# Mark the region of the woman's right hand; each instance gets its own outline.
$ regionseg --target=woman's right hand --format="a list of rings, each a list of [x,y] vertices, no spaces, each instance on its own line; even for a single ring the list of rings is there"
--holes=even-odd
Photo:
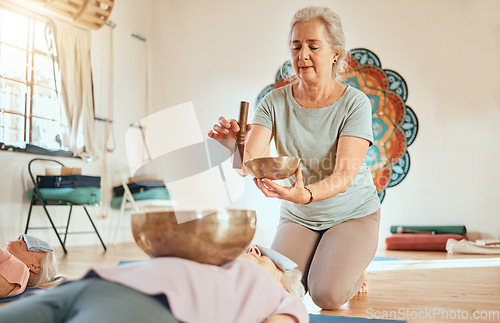
[[[207,134],[211,138],[217,140],[229,149],[234,149],[234,144],[236,140],[236,134],[240,131],[240,127],[238,123],[235,119],[230,119],[229,121],[223,117],[219,117],[219,124],[214,124],[213,129]],[[248,132],[252,128],[252,124],[247,124],[246,128]]]
[[[227,120],[223,116],[218,119],[219,123],[214,125],[212,130],[208,133],[209,137],[216,140],[223,139],[235,141],[237,132],[240,130],[238,123],[235,119]]]

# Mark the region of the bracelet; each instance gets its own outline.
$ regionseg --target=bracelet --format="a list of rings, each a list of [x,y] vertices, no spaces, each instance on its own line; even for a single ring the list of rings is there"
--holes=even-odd
[[[310,195],[310,198],[308,202],[302,205],[305,205],[310,204],[313,200],[314,197],[312,191],[306,186],[303,187],[308,191],[309,191]]]

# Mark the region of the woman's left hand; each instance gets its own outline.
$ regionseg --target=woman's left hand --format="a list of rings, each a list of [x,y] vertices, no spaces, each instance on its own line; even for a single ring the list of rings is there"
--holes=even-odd
[[[286,200],[299,204],[304,204],[308,202],[310,198],[310,194],[307,189],[304,188],[302,174],[302,170],[299,165],[295,173],[296,181],[290,186],[283,186],[278,184],[274,182],[268,178],[258,179],[254,178],[254,181],[258,188],[263,192],[266,197],[273,197],[281,199]]]

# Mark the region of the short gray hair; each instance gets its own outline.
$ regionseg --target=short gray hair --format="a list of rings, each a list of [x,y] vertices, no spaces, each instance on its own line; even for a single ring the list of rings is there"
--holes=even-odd
[[[305,289],[301,281],[302,275],[302,274],[299,269],[296,268],[292,270],[287,272],[284,272],[282,277],[281,282],[284,288],[291,294],[300,298],[302,298],[303,297],[305,293]]]
[[[339,71],[343,68],[344,62],[347,56],[346,43],[340,17],[339,15],[327,7],[310,6],[298,10],[295,14],[291,22],[290,35],[290,39],[293,27],[298,23],[303,22],[307,22],[315,20],[321,22],[325,27],[327,33],[327,37],[331,48],[339,54],[337,62],[333,65],[332,76],[336,80],[339,76]],[[289,42],[291,44],[291,38]]]
[[[37,274],[30,272],[30,276],[28,280],[27,287],[31,287],[40,286],[50,283],[56,280],[57,270],[57,264],[56,259],[53,252],[47,252],[40,258],[40,265],[41,269],[39,273]]]

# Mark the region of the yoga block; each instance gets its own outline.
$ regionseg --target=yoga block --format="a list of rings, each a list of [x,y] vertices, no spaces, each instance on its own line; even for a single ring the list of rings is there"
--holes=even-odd
[[[385,239],[385,248],[388,250],[409,250],[432,251],[445,251],[447,242],[450,238],[458,240],[466,239],[466,236],[462,235],[452,234],[409,234],[406,233],[402,234],[393,234]]]
[[[82,173],[82,169],[80,168],[59,167],[58,167],[47,167],[45,171],[45,175],[48,176],[58,176],[77,175],[81,175]]]

